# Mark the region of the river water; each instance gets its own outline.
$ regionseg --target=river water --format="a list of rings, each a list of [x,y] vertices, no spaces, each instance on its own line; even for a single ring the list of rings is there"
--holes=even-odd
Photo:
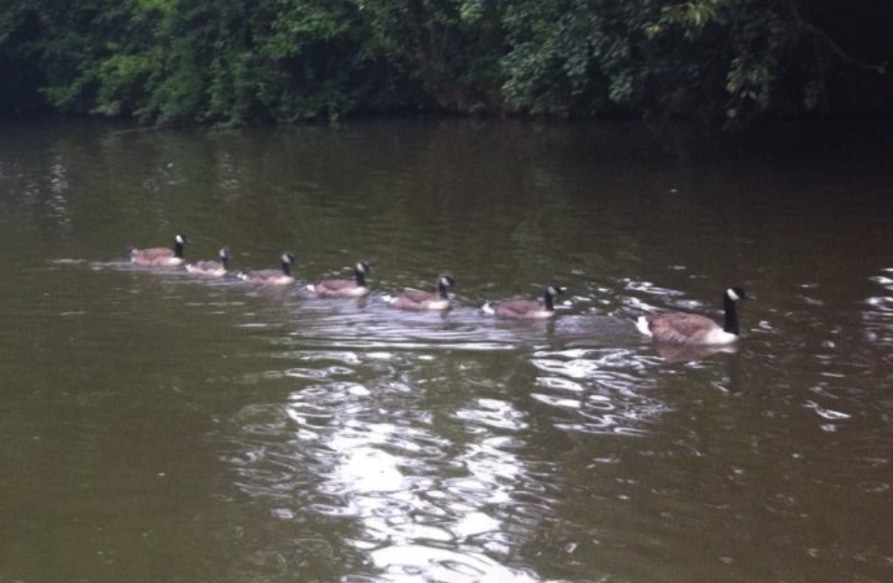
[[[634,123],[550,124],[419,119],[354,122],[335,128],[141,132],[107,124],[7,122],[0,127],[0,518],[0,582],[276,582],[280,581],[411,582],[892,581],[893,577],[893,164],[892,128],[866,122],[764,128],[745,139],[705,146],[681,130],[662,141]],[[741,284],[756,298],[741,306],[742,337],[737,350],[710,354],[667,350],[639,337],[625,316],[646,311],[695,310],[719,318],[723,288]],[[274,266],[283,249],[295,253],[298,285],[278,290],[127,264],[126,247],[168,245],[177,231],[188,234],[187,259],[213,258],[218,246],[229,245],[234,269]],[[513,296],[537,297],[552,282],[567,286],[554,321],[501,322],[479,312],[484,301]],[[454,309],[445,314],[399,312],[383,298],[405,287],[431,289],[439,272],[456,277]],[[343,274],[360,258],[374,264],[367,301],[314,299],[302,287],[320,277]]]

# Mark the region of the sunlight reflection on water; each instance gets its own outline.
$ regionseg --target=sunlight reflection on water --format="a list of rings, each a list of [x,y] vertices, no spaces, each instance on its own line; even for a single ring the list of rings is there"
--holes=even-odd
[[[862,312],[862,317],[865,324],[865,330],[868,340],[882,346],[893,346],[893,279],[888,275],[877,275],[870,278],[871,281],[887,293],[883,295],[877,295],[871,296],[864,300],[865,308]],[[890,270],[885,270],[885,273],[890,273]]]

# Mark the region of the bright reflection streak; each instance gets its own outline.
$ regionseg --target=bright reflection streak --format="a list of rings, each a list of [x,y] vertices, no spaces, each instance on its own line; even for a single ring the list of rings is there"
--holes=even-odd
[[[536,581],[525,572],[502,565],[491,555],[507,551],[497,540],[506,526],[492,510],[512,503],[513,492],[521,488],[520,479],[526,473],[518,457],[508,449],[517,446],[513,438],[488,436],[492,431],[513,432],[526,428],[523,415],[506,402],[480,398],[454,415],[467,426],[467,436],[481,438],[479,442],[466,443],[452,458],[446,453],[454,445],[418,427],[410,429],[386,422],[365,422],[350,415],[357,408],[346,404],[341,411],[329,409],[329,423],[306,438],[313,443],[324,443],[328,451],[318,490],[341,504],[315,504],[317,512],[359,520],[362,530],[353,543],[360,549],[368,549],[374,565],[385,572],[385,580],[430,580],[457,581],[491,580]],[[316,392],[292,394],[289,417],[300,420],[306,412],[321,409],[311,402]],[[345,390],[339,395],[342,402],[358,392]],[[454,467],[453,472],[444,472],[436,466]],[[345,385],[329,387],[328,391],[344,389]]]

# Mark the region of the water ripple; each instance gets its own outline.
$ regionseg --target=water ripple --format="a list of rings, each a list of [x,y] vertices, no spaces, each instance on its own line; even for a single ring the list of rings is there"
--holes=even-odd
[[[572,411],[576,419],[559,421],[557,426],[566,430],[588,433],[637,434],[644,430],[643,424],[669,411],[667,406],[653,395],[656,384],[655,378],[648,371],[653,363],[651,358],[631,349],[592,348],[588,349],[542,350],[535,352],[531,361],[534,366],[544,373],[536,378],[538,390],[530,395],[535,401],[560,411]]]
[[[472,552],[461,547],[457,549],[443,548],[427,545],[404,544],[390,546],[376,550],[371,553],[372,560],[375,566],[383,570],[382,580],[387,581],[414,582],[445,581],[512,581],[521,583],[539,581],[540,579],[528,571],[508,568],[480,552]]]

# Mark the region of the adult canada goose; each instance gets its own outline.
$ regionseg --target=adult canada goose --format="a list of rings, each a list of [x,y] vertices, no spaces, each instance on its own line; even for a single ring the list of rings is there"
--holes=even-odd
[[[417,290],[406,290],[390,300],[389,301],[390,305],[394,307],[406,310],[445,310],[450,308],[451,303],[447,290],[455,285],[455,280],[451,277],[447,275],[439,275],[437,282],[437,289],[436,293]]]
[[[130,248],[130,256],[132,264],[147,266],[177,266],[183,264],[184,260],[183,255],[183,250],[184,246],[188,241],[187,237],[181,234],[176,234],[172,248],[161,247],[140,249],[134,248]]]
[[[736,306],[738,302],[748,298],[742,287],[733,287],[725,290],[723,297],[723,305],[725,313],[724,326],[720,326],[712,319],[698,314],[674,312],[639,316],[636,320],[636,326],[640,332],[660,343],[695,346],[716,346],[730,344],[739,339],[739,325]]]
[[[293,283],[295,279],[292,274],[291,268],[295,261],[294,255],[288,252],[283,252],[280,257],[280,269],[267,269],[241,272],[236,276],[242,280],[251,283],[255,283],[267,285],[287,285]]]
[[[353,280],[341,279],[324,279],[312,284],[308,285],[307,289],[311,292],[322,298],[348,298],[364,296],[369,293],[369,289],[366,284],[365,276],[371,272],[371,266],[365,261],[360,261],[354,265],[354,274],[355,276]]]
[[[221,247],[218,252],[218,261],[199,261],[194,263],[186,264],[185,268],[188,272],[209,277],[222,277],[226,275],[228,266],[228,262],[230,258],[229,252],[227,247]]]
[[[541,301],[521,299],[513,299],[501,301],[492,304],[488,302],[481,308],[485,313],[504,318],[521,319],[542,319],[554,316],[554,299],[568,288],[552,284],[546,287]]]

